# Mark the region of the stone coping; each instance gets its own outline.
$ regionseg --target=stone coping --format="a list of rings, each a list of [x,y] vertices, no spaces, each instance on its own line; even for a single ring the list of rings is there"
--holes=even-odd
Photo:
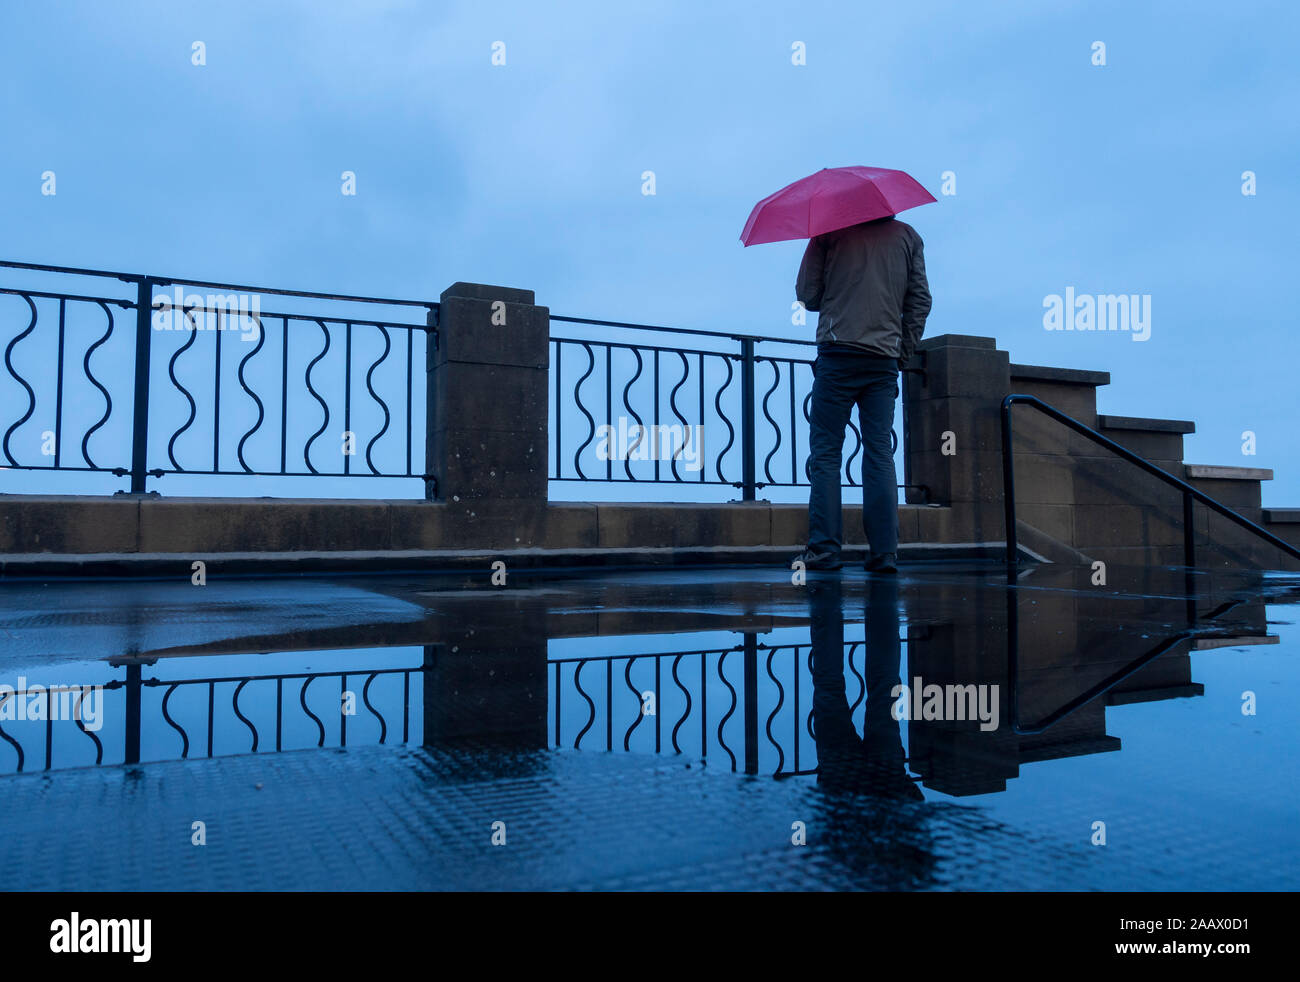
[[[1274,479],[1273,469],[1229,466],[1185,464],[1186,477],[1196,479],[1234,480],[1249,481],[1265,481]]]
[[[1098,427],[1106,429],[1185,434],[1195,432],[1196,427],[1194,421],[1133,417],[1098,414]]]
[[[1037,366],[1011,363],[1010,367],[1010,377],[1013,381],[1018,380],[1046,382],[1092,386],[1109,385],[1111,380],[1110,372],[1042,366]]]

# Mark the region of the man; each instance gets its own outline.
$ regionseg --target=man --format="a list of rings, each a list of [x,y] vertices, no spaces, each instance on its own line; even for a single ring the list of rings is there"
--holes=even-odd
[[[863,445],[862,473],[864,530],[871,552],[865,568],[871,572],[895,574],[898,536],[896,474],[890,444],[899,373],[919,342],[932,304],[924,267],[922,238],[911,226],[890,216],[820,235],[810,239],[798,275],[795,294],[807,310],[818,312],[817,347],[811,403],[809,533],[807,548],[795,558],[809,569],[838,569],[842,542],[841,465],[845,431],[853,406],[857,404]]]

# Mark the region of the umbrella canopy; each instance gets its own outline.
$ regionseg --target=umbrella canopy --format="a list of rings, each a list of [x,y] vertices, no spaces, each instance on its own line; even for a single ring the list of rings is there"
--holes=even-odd
[[[759,202],[752,211],[741,235],[744,246],[767,242],[810,238],[816,235],[884,217],[936,200],[921,184],[903,171],[871,167],[852,166],[822,170],[785,187]]]

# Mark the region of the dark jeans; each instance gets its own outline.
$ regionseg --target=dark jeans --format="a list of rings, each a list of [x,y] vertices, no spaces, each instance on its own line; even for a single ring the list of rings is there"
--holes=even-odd
[[[864,531],[872,553],[898,552],[897,482],[893,454],[890,448],[895,403],[899,393],[897,361],[864,355],[821,352],[816,359],[810,411],[810,453],[809,548],[815,552],[840,553],[843,536],[841,481],[843,443],[852,408],[857,404],[863,445],[861,465]]]

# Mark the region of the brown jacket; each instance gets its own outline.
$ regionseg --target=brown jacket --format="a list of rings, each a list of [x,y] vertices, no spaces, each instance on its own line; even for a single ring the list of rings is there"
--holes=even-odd
[[[816,337],[818,344],[860,348],[865,353],[907,361],[921,338],[932,303],[925,272],[922,237],[909,225],[890,217],[818,235],[809,241],[798,275],[795,294],[807,309],[819,313]]]

